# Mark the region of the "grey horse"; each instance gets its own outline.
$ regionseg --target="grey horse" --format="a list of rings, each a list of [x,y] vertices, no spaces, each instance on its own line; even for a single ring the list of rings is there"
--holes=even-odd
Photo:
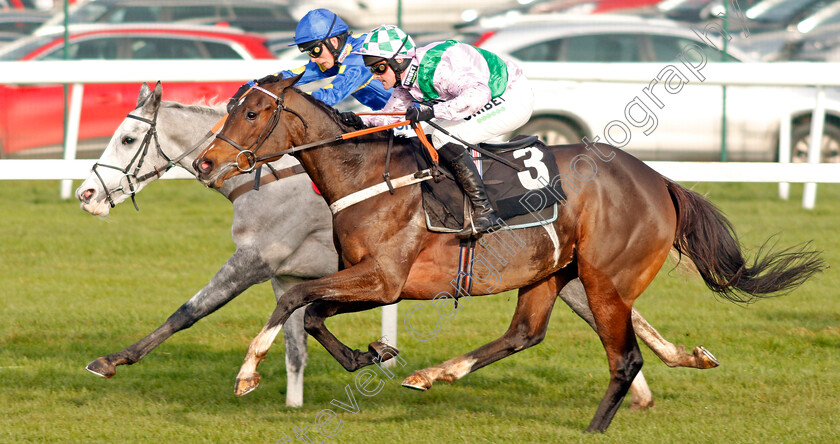
[[[331,214],[324,200],[313,192],[309,178],[298,167],[295,158],[287,156],[261,171],[263,186],[252,192],[253,176],[241,175],[227,181],[219,191],[233,202],[234,210],[232,235],[236,250],[209,283],[184,304],[151,334],[125,349],[96,359],[86,367],[92,372],[108,378],[116,373],[115,365],[134,364],[176,332],[187,328],[233,299],[250,286],[270,280],[278,300],[288,288],[303,280],[318,278],[338,271],[338,257],[333,244]],[[137,107],[117,129],[91,175],[75,191],[83,209],[94,215],[107,216],[111,207],[133,196],[170,166],[176,164],[193,173],[192,162],[200,150],[191,148],[225,113],[224,106],[185,105],[173,102],[161,102],[162,88],[159,82],[153,91],[144,83],[137,99]],[[633,322],[636,335],[668,365],[674,367],[712,368],[719,364],[704,347],[695,347],[692,354],[666,340],[633,308]],[[284,325],[287,379],[287,406],[300,406],[303,402],[303,371],[307,361],[306,340],[303,324],[303,309],[299,309]],[[575,279],[558,296],[594,329],[595,325],[582,285]],[[646,408],[653,405],[652,395],[641,371],[631,386],[631,408]]]

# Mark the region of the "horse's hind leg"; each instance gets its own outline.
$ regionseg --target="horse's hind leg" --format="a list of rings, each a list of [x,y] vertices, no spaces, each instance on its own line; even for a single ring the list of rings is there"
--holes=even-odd
[[[585,290],[579,279],[574,279],[561,289],[559,296],[567,305],[595,331],[597,332],[594,316],[589,306]],[[641,410],[650,408],[654,406],[654,402],[652,393],[641,370],[640,370],[632,382],[629,390],[631,394],[631,404],[629,408],[635,410]],[[640,321],[647,324],[645,320],[639,314]],[[647,325],[654,332],[653,328]]]
[[[638,311],[634,308],[632,311],[632,319],[635,333],[665,364],[671,367],[686,367],[702,369],[707,369],[719,366],[717,359],[707,350],[702,346],[698,346],[694,348],[693,353],[688,353],[683,345],[676,346],[665,339],[646,321]]]
[[[483,346],[464,355],[449,360],[439,365],[416,371],[402,382],[403,386],[420,390],[428,390],[435,381],[453,382],[478,369],[538,343],[543,340],[553,306],[560,288],[570,279],[558,273],[532,285],[520,289],[517,305],[511,324],[503,336]]]
[[[609,277],[579,256],[578,261],[579,274],[585,288],[599,336],[607,354],[610,372],[610,382],[605,395],[598,408],[587,430],[589,432],[604,432],[615,415],[633,380],[641,369],[643,361],[633,330],[631,315],[631,308],[622,298]]]
[[[677,346],[667,340],[651,325],[647,321],[637,309],[633,307],[632,312],[633,328],[637,336],[647,346],[667,365],[671,367],[686,367],[704,369],[717,367],[719,363],[713,355],[701,346],[695,347],[692,354],[687,352],[683,345]],[[575,279],[565,286],[560,294],[561,298],[583,319],[593,328],[597,331],[592,313],[589,307],[585,291],[579,279]]]
[[[283,329],[285,344],[285,359],[287,379],[286,406],[291,407],[301,407],[303,403],[304,383],[304,370],[306,366],[308,357],[307,344],[307,335],[304,329],[304,307],[296,310],[285,323]],[[271,280],[277,302],[290,287],[304,280],[286,276],[277,276]]]
[[[636,334],[665,364],[671,367],[689,367],[702,369],[713,368],[719,365],[713,355],[701,346],[695,348],[693,354],[689,354],[682,345],[676,346],[663,338],[655,328],[649,324],[643,316],[633,307],[632,312],[633,327]],[[573,279],[561,290],[559,297],[580,317],[585,321],[597,332],[593,314],[589,306],[583,286],[579,279]],[[630,386],[631,400],[630,409],[645,409],[654,406],[652,394],[641,370]]]

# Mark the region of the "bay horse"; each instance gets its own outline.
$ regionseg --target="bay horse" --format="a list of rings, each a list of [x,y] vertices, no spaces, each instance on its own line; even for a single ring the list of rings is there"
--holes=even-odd
[[[135,364],[175,333],[187,328],[232,300],[247,288],[270,279],[277,301],[292,286],[304,280],[330,275],[338,270],[338,256],[332,244],[331,215],[323,199],[308,188],[310,181],[294,158],[288,157],[263,166],[262,184],[257,192],[253,191],[253,179],[244,175],[231,178],[217,191],[232,202],[234,213],[231,231],[236,251],[206,285],[153,332],[125,349],[98,358],[87,365],[86,370],[109,379],[116,374],[116,366]],[[145,82],[139,90],[136,107],[118,127],[90,175],[75,192],[82,209],[93,215],[106,217],[112,208],[141,192],[147,185],[162,177],[159,173],[176,164],[193,173],[192,163],[198,154],[195,144],[226,113],[224,105],[209,106],[162,101],[162,87],[159,83],[153,91]],[[284,325],[287,381],[286,406],[297,407],[303,405],[303,379],[307,359],[306,336],[303,325],[303,309],[298,309]],[[668,366],[712,368],[718,365],[714,357],[702,347],[695,347],[693,355],[667,341],[634,309],[634,327],[639,335]],[[560,296],[578,314],[592,326],[594,321],[579,279],[565,287]],[[631,408],[642,409],[652,406],[655,401],[641,372],[631,384]]]
[[[632,305],[659,272],[672,248],[692,261],[708,288],[726,299],[744,303],[794,289],[824,267],[818,252],[806,250],[807,246],[776,252],[762,249],[749,266],[728,220],[705,198],[664,177],[625,152],[605,144],[580,144],[550,147],[560,174],[549,183],[562,182],[569,195],[556,220],[549,225],[519,230],[520,248],[492,271],[478,277],[468,297],[519,289],[517,305],[509,329],[499,338],[467,354],[413,373],[402,382],[404,386],[426,390],[436,381],[454,381],[482,367],[542,341],[553,306],[560,290],[574,278],[581,280],[609,365],[609,386],[586,431],[603,433],[608,427],[643,362],[633,331]],[[299,284],[285,293],[267,323],[251,343],[236,381],[235,394],[244,395],[259,385],[257,369],[290,313],[306,304],[305,329],[349,371],[393,356],[394,350],[382,350],[374,342],[366,353],[349,349],[324,327],[326,317],[396,303],[402,299],[429,300],[450,294],[449,282],[456,275],[459,247],[454,235],[427,231],[419,186],[406,186],[351,205],[333,213],[333,234],[344,269],[328,276]],[[339,135],[351,129],[341,124],[336,111],[293,88],[299,77],[265,83],[250,91],[232,111],[220,134],[193,162],[200,181],[213,188],[222,187],[226,181],[297,146],[297,157],[328,204],[382,182],[390,138],[379,134],[345,140]],[[390,158],[390,177],[415,177],[418,168],[409,142],[396,139]],[[502,230],[478,246],[476,255],[500,248]]]

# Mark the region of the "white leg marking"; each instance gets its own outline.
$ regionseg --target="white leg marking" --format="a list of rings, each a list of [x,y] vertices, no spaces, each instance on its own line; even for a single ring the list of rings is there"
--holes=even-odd
[[[651,391],[642,372],[640,370],[631,384],[630,388],[632,404],[644,407],[649,407],[653,402],[652,392]]]
[[[667,365],[671,367],[678,365],[678,348],[663,338],[641,315],[634,307],[631,313],[634,331],[639,338]]]
[[[473,366],[477,360],[475,359],[466,359],[458,362],[453,365],[451,365],[447,372],[453,377],[453,380],[458,380],[465,376],[471,372]]]
[[[253,376],[259,363],[257,356],[265,356],[275,339],[282,329],[282,324],[270,329],[263,328],[259,334],[252,341],[246,354],[246,357],[241,367],[237,378],[241,379],[248,378]]]
[[[303,405],[304,375],[303,368],[298,371],[287,371],[287,386],[286,405],[289,407],[300,407]],[[288,360],[287,362],[287,369],[288,367]]]

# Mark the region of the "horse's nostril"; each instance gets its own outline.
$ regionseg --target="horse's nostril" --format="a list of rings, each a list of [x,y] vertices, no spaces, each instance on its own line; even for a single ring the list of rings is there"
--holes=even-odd
[[[213,163],[211,160],[204,158],[196,159],[193,165],[196,170],[200,173],[205,173],[211,171],[213,167]]]
[[[91,199],[94,195],[96,190],[92,189],[86,189],[81,195],[84,200],[85,203],[89,203]]]

